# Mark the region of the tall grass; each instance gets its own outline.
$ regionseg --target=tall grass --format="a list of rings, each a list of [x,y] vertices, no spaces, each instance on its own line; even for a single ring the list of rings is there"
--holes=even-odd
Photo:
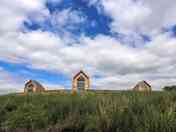
[[[143,93],[131,92],[102,93],[101,93],[89,92],[83,95],[59,94],[33,94],[24,96],[16,95],[0,96],[0,130],[6,132],[176,132],[176,93],[162,92]]]

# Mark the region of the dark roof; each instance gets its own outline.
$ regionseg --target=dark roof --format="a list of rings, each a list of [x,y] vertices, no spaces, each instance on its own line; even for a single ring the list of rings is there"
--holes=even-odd
[[[28,85],[30,83],[34,83],[41,87],[43,87],[38,81],[34,80],[30,80],[25,84]]]
[[[77,74],[73,77],[74,79],[81,74],[82,74],[87,78],[89,79],[89,77],[86,73],[85,75],[85,71],[84,73],[81,69]]]
[[[151,85],[144,80],[140,82],[137,84],[144,83],[148,86],[151,87]]]

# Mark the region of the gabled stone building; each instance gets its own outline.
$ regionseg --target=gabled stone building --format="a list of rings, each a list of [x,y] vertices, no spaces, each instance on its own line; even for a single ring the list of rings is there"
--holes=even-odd
[[[72,85],[72,91],[81,92],[82,92],[89,89],[90,87],[90,79],[88,75],[84,72],[82,70],[76,74],[73,78]]]
[[[138,83],[133,89],[135,91],[141,91],[148,92],[152,91],[152,88],[150,84],[145,81],[142,81]]]
[[[30,80],[26,82],[24,90],[24,93],[31,93],[40,92],[44,92],[45,90],[45,88],[38,82],[34,80]]]

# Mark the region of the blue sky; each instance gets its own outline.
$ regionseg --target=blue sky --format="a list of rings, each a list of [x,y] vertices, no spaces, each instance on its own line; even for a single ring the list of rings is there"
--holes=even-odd
[[[2,0],[0,7],[0,16],[2,20],[0,28],[0,91],[20,91],[23,87],[26,80],[33,79],[39,81],[49,88],[71,88],[71,82],[72,76],[82,69],[91,76],[92,82],[92,88],[97,89],[128,89],[132,87],[139,81],[146,80],[157,90],[161,89],[165,85],[172,85],[176,84],[175,76],[176,74],[175,56],[176,50],[176,17],[175,13],[176,9],[176,2],[173,0],[166,2],[159,0],[154,1],[150,0],[141,0],[137,1],[131,0],[78,0],[42,0],[36,1],[14,0],[13,4],[4,0]]]
[[[78,37],[82,34],[84,33],[87,36],[94,37],[98,34],[112,35],[111,34],[109,25],[111,21],[111,18],[104,14],[101,14],[94,5],[89,5],[89,3],[87,1],[83,0],[79,0],[75,1],[71,0],[66,0],[58,3],[56,2],[47,1],[46,3],[46,7],[49,11],[51,15],[56,13],[57,12],[61,12],[66,9],[68,9],[73,12],[75,11],[79,12],[80,17],[81,17],[84,19],[86,19],[82,22],[74,23],[74,27],[75,26],[73,30],[71,27],[71,29],[68,27],[72,26],[73,23],[67,24],[69,25],[64,25],[64,27],[57,27],[56,29],[56,25],[52,24],[52,22],[50,18],[47,19],[41,22],[36,22],[35,20],[35,16],[31,15],[29,15],[29,19],[26,21],[24,21],[24,26],[29,30],[37,30],[39,29],[45,31],[49,31],[57,34],[58,35],[62,35],[59,33],[62,33],[62,28],[63,28],[74,34],[76,34],[76,37]]]

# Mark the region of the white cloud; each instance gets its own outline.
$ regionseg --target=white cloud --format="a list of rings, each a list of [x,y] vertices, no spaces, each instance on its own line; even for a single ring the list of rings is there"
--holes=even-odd
[[[10,73],[6,72],[3,68],[0,67],[0,95],[10,93],[16,92],[14,93],[22,91],[20,90],[22,85],[20,84],[18,79],[16,78],[17,79],[13,79],[16,77],[12,77]]]
[[[2,36],[4,32],[14,32],[19,29],[22,23],[26,18],[27,14],[30,12],[36,11],[45,12],[46,10],[44,6],[44,0],[15,0],[12,2],[7,1],[5,0],[1,0],[0,9],[1,24],[0,29],[0,33]]]
[[[72,30],[80,28],[78,25],[85,22],[86,21],[86,17],[84,16],[83,15],[80,11],[72,10],[70,9],[72,8],[67,8],[69,9],[65,9],[61,11],[55,12],[49,17],[51,18],[49,18],[53,26],[57,29],[59,29],[60,32],[63,32],[68,34],[69,33],[65,31],[69,30]]]
[[[145,5],[144,4],[144,3],[140,1],[126,0],[115,0],[117,1],[111,0],[100,0],[100,4],[97,4],[103,7],[102,8],[107,15],[110,16],[113,20],[113,22],[111,24],[111,30],[114,32],[119,32],[127,34],[128,33],[140,30],[141,29],[139,29],[141,25],[150,15],[152,13],[149,7]]]
[[[176,23],[176,18],[175,14],[176,8],[176,1],[174,0],[136,0],[138,1],[130,0],[98,0],[98,2],[93,0],[91,0],[90,3],[96,5],[99,10],[101,8],[100,12],[101,11],[105,11],[103,12],[112,18],[111,29],[114,32],[120,32],[126,34],[132,33],[135,32],[139,32],[146,33],[152,35],[161,30],[161,28],[165,27],[170,26]]]
[[[96,81],[96,78],[94,85],[102,85],[98,88],[105,88],[109,86],[112,88],[117,89],[127,87],[125,88],[130,88],[135,85],[135,83],[141,80],[145,80],[149,81],[149,83],[153,84],[154,89],[159,89],[165,84],[172,84],[176,83],[175,76],[176,75],[175,66],[176,59],[175,58],[176,48],[175,43],[176,45],[176,39],[170,37],[170,34],[164,34],[158,36],[150,43],[142,48],[131,48],[127,46],[121,45],[117,40],[110,38],[112,37],[100,36],[97,37],[93,40],[85,40],[87,45],[87,50],[85,51],[86,55],[90,62],[87,64],[91,64],[95,69],[91,72],[98,71],[102,74],[103,78]],[[159,80],[166,80],[163,82],[158,84]]]
[[[146,80],[153,85],[155,89],[159,89],[163,85],[176,83],[175,79],[176,71],[175,59],[176,53],[176,39],[171,37],[169,33],[160,34],[155,34],[152,41],[146,45],[135,48],[122,44],[116,39],[109,36],[99,35],[94,38],[90,38],[83,35],[80,37],[79,42],[74,41],[70,36],[69,32],[66,31],[62,38],[50,32],[36,31],[23,33],[19,30],[20,24],[25,20],[28,13],[38,10],[42,11],[41,14],[48,14],[42,2],[33,5],[22,0],[18,2],[24,2],[23,4],[9,5],[9,2],[3,1],[4,3],[0,5],[1,9],[0,17],[2,18],[2,25],[0,25],[0,59],[11,62],[20,63],[25,63],[29,68],[42,69],[54,72],[62,72],[71,78],[76,72],[82,69],[89,73],[92,78],[97,74],[101,75],[101,79],[93,78],[93,84],[96,88],[121,89],[128,89],[134,86],[139,81]],[[146,2],[140,2],[136,4],[129,0],[125,0],[124,2],[120,1],[119,5],[114,1],[109,0],[108,5],[105,0],[103,5],[107,6],[105,10],[114,20],[111,26],[117,32],[116,25],[118,29],[119,15],[122,31],[129,32],[126,30],[134,30],[140,26],[148,16],[152,7],[144,4]],[[70,22],[79,23],[85,20],[78,12],[72,11],[69,8],[61,12],[58,12],[52,16],[46,16],[49,17],[53,17],[58,26],[62,26],[66,25]],[[8,88],[12,87],[8,82],[16,83],[13,76],[11,80],[4,78],[5,74],[3,69],[1,69],[0,85],[0,89],[4,91],[6,86]],[[128,9],[128,6],[130,6],[129,10],[124,11],[124,9]],[[68,45],[69,42],[73,45]],[[146,28],[149,26],[145,24]],[[11,6],[14,8],[9,8]]]
[[[58,72],[62,72],[67,75],[71,78],[76,72],[82,69],[88,72],[92,78],[95,74],[99,74],[103,77],[97,80],[93,78],[94,85],[98,88],[105,88],[109,86],[112,89],[119,89],[123,88],[127,89],[132,87],[138,81],[143,80],[147,80],[154,85],[155,89],[161,88],[161,83],[155,83],[159,80],[165,80],[164,84],[173,83],[175,77],[176,71],[174,70],[176,66],[175,64],[176,60],[175,57],[176,49],[175,45],[176,41],[173,37],[172,39],[169,34],[159,35],[154,40],[144,47],[138,48],[132,48],[128,46],[123,45],[115,39],[107,36],[101,35],[98,36],[93,39],[88,38],[90,37],[83,36],[79,39],[81,44],[76,44],[72,46],[68,46],[62,39],[50,33],[38,31],[34,32],[25,33],[25,34],[22,33],[16,38],[11,39],[16,42],[12,51],[8,52],[8,47],[10,47],[10,43],[7,43],[7,45],[0,49],[6,54],[1,53],[4,59],[13,61],[17,63],[21,63],[24,61],[28,63],[28,67],[36,68],[45,70]],[[9,40],[6,41],[11,42]]]
[[[170,26],[176,23],[176,15],[175,17],[174,13],[176,10],[176,1],[174,0],[166,0],[168,1],[162,0],[155,0],[157,1],[149,0],[143,0],[144,4],[149,6],[151,8],[152,12],[152,13],[148,18],[146,22],[145,22],[143,27],[144,27],[145,30],[151,31],[152,29],[155,30],[161,29],[163,27]]]

